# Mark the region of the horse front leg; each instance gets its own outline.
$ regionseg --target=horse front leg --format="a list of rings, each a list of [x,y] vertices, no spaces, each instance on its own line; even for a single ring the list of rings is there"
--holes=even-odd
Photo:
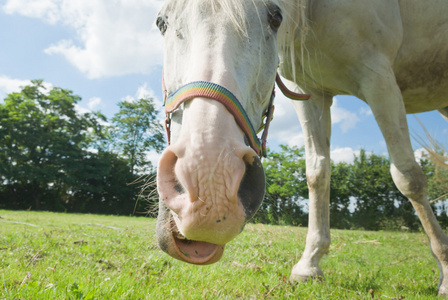
[[[329,211],[331,163],[330,162],[330,148],[331,122],[330,107],[332,103],[332,96],[320,97],[318,92],[309,102],[293,102],[300,121],[305,139],[306,163],[306,173],[309,190],[309,221],[305,249],[299,262],[293,267],[290,279],[292,281],[305,281],[311,278],[322,278],[325,276],[319,266],[319,262],[323,256],[328,253],[330,244]]]

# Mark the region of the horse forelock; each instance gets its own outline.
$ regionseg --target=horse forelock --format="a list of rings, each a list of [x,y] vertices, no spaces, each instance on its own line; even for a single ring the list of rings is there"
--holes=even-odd
[[[278,36],[279,55],[285,63],[282,68],[290,68],[289,72],[294,75],[294,82],[296,72],[295,65],[297,50],[300,50],[302,60],[306,51],[300,42],[301,49],[296,49],[295,42],[298,36],[302,42],[304,41],[309,31],[308,12],[310,0],[247,0],[243,1],[239,0],[193,0],[197,5],[207,3],[212,7],[212,11],[217,14],[221,13],[226,15],[237,31],[244,36],[248,37],[246,17],[248,15],[246,10],[257,8],[257,1],[267,6],[274,4],[278,5],[282,12],[283,16],[283,29],[279,31]]]
[[[309,0],[237,0],[190,0],[180,1],[176,0],[171,2],[174,9],[182,12],[189,11],[188,15],[193,15],[192,10],[197,10],[198,7],[210,12],[214,15],[219,15],[223,14],[240,34],[248,36],[246,18],[248,9],[253,9],[257,6],[257,2],[267,6],[273,3],[279,6],[283,13],[285,23],[287,23],[288,28],[296,28],[300,25],[301,30],[305,30],[307,23],[302,21],[306,19],[305,15],[306,15],[305,11]]]
[[[305,39],[309,30],[308,15],[308,9],[310,0],[218,0],[184,0],[186,1],[172,0],[169,5],[172,9],[177,10],[177,13],[185,13],[190,16],[196,15],[199,6],[202,11],[206,11],[214,15],[218,16],[222,15],[228,19],[238,33],[249,38],[246,18],[248,9],[253,9],[257,7],[257,2],[266,6],[274,4],[279,6],[283,14],[283,29],[279,31],[278,36],[279,55],[283,64],[282,68],[289,68],[288,73],[292,73],[295,78],[295,65],[297,49],[295,49],[295,41],[298,36],[303,40]],[[306,49],[299,49],[303,58]]]

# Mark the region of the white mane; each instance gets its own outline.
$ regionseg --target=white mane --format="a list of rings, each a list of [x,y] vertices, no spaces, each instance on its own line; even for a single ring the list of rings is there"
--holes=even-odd
[[[244,37],[249,38],[248,33],[246,16],[248,15],[246,10],[255,9],[260,2],[267,6],[273,2],[279,6],[283,15],[283,23],[278,33],[278,48],[280,60],[280,68],[283,74],[289,74],[295,82],[296,80],[296,69],[298,58],[301,62],[306,54],[306,50],[303,45],[309,31],[309,4],[310,0],[274,0],[270,1],[266,0],[186,0],[184,1],[170,1],[168,5],[171,6],[171,11],[180,12],[185,12],[191,16],[197,15],[198,8],[217,16],[225,16],[233,25],[236,31]],[[297,49],[297,39],[300,39],[300,49]],[[300,57],[296,58],[298,52]]]

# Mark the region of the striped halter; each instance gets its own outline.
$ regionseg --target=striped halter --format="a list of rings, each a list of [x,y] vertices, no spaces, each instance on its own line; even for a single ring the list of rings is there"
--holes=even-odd
[[[165,111],[166,115],[165,126],[167,133],[168,144],[170,144],[170,135],[171,113],[177,109],[182,103],[197,97],[202,97],[211,99],[219,102],[224,105],[233,116],[245,135],[251,148],[261,157],[266,157],[266,141],[270,122],[273,117],[274,107],[273,103],[275,95],[275,84],[268,107],[262,117],[263,120],[262,125],[257,131],[255,131],[249,118],[243,107],[236,97],[227,89],[215,83],[203,81],[192,82],[183,86],[168,96],[166,95],[166,91],[163,78],[162,80]],[[278,86],[285,96],[293,100],[308,100],[312,95],[294,93],[287,88],[283,83],[277,73],[276,80]],[[256,135],[263,130],[261,139]]]

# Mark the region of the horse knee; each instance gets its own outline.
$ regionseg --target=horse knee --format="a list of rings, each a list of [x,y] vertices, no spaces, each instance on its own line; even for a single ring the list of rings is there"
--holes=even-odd
[[[393,164],[391,166],[391,173],[394,181],[397,187],[403,195],[409,199],[416,200],[427,198],[423,197],[426,193],[427,187],[427,180],[421,168],[416,162],[411,165],[404,168],[400,168]]]
[[[319,163],[312,168],[307,167],[306,175],[307,179],[307,183],[310,190],[315,190],[320,189],[329,185],[331,173],[331,169],[329,161],[328,159],[328,162],[324,159],[322,159]]]

